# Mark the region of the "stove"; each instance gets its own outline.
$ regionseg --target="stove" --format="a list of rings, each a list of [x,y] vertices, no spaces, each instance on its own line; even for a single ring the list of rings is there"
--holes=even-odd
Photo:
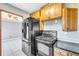
[[[53,45],[56,43],[57,39],[57,31],[43,31],[41,36],[37,36],[36,39],[37,43],[38,55],[45,56],[52,56],[53,54]]]

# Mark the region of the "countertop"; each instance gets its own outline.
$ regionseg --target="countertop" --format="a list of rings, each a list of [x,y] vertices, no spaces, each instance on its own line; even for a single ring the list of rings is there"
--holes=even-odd
[[[54,47],[62,49],[73,52],[78,53],[79,53],[79,43],[69,42],[67,41],[57,40],[56,45],[55,43]]]

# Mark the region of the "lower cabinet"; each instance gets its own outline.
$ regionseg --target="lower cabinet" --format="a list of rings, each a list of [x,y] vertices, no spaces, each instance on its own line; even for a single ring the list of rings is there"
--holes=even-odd
[[[54,47],[54,56],[79,56],[79,54],[68,51],[61,49]]]

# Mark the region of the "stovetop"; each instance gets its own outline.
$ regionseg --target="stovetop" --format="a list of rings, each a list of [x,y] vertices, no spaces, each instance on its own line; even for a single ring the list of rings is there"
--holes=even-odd
[[[49,37],[39,36],[37,37],[36,38],[37,42],[39,42],[45,44],[49,44],[47,45],[52,44],[53,44],[58,40],[54,37],[55,38]]]
[[[37,39],[46,41],[53,42],[51,41],[56,40],[56,37],[49,37],[43,36],[39,36],[35,38]]]

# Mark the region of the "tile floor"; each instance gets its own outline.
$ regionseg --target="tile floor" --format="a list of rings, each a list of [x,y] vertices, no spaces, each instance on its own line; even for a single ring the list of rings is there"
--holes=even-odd
[[[21,47],[22,49],[22,38],[18,37],[20,38],[13,38],[2,41],[2,55],[5,56],[26,56],[22,51]]]

